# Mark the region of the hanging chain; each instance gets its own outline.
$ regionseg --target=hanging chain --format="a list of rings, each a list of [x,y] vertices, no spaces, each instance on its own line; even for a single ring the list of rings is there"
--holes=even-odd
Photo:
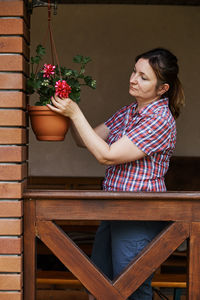
[[[50,0],[48,0],[48,27],[50,42],[51,53],[52,61],[52,65],[54,65],[54,56],[55,54],[55,59],[58,67],[60,78],[61,81],[62,79],[61,73],[60,66],[57,53],[55,44],[52,31],[51,22],[51,5]]]
[[[55,54],[56,61],[58,68],[59,72],[60,80],[62,80],[61,72],[58,57],[54,41],[53,36],[51,25],[51,0],[48,0],[48,22],[47,31],[44,38],[44,46],[46,49],[47,40],[49,35],[51,54],[52,65],[54,65],[54,56]],[[35,75],[38,71],[39,67],[40,64],[38,64],[36,68]]]

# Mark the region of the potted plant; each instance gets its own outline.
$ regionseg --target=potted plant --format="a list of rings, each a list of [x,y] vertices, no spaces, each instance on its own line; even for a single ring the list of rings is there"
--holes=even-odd
[[[73,62],[80,65],[80,71],[70,69],[56,65],[48,64],[44,64],[40,70],[39,65],[43,57],[46,53],[45,49],[42,45],[38,45],[36,49],[36,55],[31,58],[31,71],[30,76],[27,80],[27,91],[29,95],[36,93],[39,95],[39,99],[34,106],[28,106],[28,109],[31,121],[32,128],[38,140],[51,141],[63,141],[70,124],[69,118],[66,118],[50,110],[45,104],[51,104],[51,97],[55,95],[59,96],[61,98],[65,98],[69,97],[75,102],[79,103],[80,99],[81,86],[88,86],[94,89],[96,88],[96,82],[91,76],[85,75],[85,66],[91,61],[90,57],[84,57],[81,55],[77,55],[73,58]]]

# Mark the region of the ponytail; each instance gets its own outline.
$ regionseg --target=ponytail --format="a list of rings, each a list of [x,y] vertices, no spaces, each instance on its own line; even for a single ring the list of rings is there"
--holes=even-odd
[[[168,92],[167,91],[167,95],[169,99],[169,107],[171,112],[175,119],[176,119],[179,117],[181,110],[181,109],[185,104],[185,98],[183,88],[181,83],[178,77],[176,77],[171,85],[171,86]]]

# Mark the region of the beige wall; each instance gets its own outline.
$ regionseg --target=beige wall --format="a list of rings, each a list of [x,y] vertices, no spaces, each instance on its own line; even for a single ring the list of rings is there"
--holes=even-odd
[[[104,121],[120,107],[131,102],[132,98],[128,95],[128,87],[129,77],[133,67],[135,56],[141,52],[158,46],[165,47],[173,51],[179,59],[180,69],[180,77],[185,90],[187,104],[180,118],[177,122],[178,136],[175,155],[184,156],[199,156],[200,142],[200,128],[199,115],[200,109],[199,92],[200,78],[199,74],[200,58],[200,42],[199,38],[200,18],[200,7],[124,5],[59,5],[57,16],[53,16],[54,37],[61,65],[69,67],[75,67],[71,62],[74,55],[79,54],[90,56],[94,60],[88,67],[88,73],[97,79],[97,90],[85,89],[82,93],[80,105],[89,121],[94,126]],[[64,142],[37,142],[30,129],[29,171],[30,175],[85,176],[103,176],[105,167],[99,165],[91,155],[84,149],[78,149],[68,133]],[[43,42],[47,27],[47,8],[36,8],[33,12],[31,26],[31,54],[37,45]],[[50,62],[47,58],[44,62]],[[32,97],[31,103],[35,102]]]

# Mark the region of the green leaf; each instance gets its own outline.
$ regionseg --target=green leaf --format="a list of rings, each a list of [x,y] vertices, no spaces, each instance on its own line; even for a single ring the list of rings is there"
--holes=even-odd
[[[44,105],[42,101],[37,101],[35,104],[35,106],[41,106],[45,105],[45,103]]]
[[[35,64],[33,63],[38,64],[39,64],[39,63],[41,59],[41,57],[37,56],[33,57],[31,57],[31,63]]]
[[[84,78],[83,74],[85,73],[85,68],[86,67],[82,66],[80,71],[79,74],[79,78],[81,74],[82,78]]]
[[[93,80],[91,81],[89,86],[94,89],[96,89],[96,80]]]
[[[71,74],[77,78],[79,77],[79,72],[75,70],[74,70],[71,72],[73,73]]]
[[[78,63],[82,63],[83,60],[83,56],[81,55],[77,55],[73,58],[73,62]]]
[[[71,99],[77,103],[81,102],[80,101],[80,91],[78,92],[74,92],[72,91],[69,95],[70,99]]]
[[[91,76],[86,76],[84,79],[84,80],[86,84],[87,85],[92,88],[95,89],[96,87],[96,80],[93,80]]]
[[[33,83],[33,87],[36,91],[37,90],[41,87],[41,80],[35,80]]]
[[[80,89],[80,84],[78,80],[73,78],[69,78],[67,81],[67,82],[71,87],[73,89]]]
[[[36,49],[36,51],[37,55],[41,57],[45,55],[46,54],[46,50],[42,45],[38,45]]]
[[[47,98],[43,96],[40,96],[40,101],[36,102],[35,105],[38,106],[45,106],[46,104],[50,104],[51,102],[50,98]]]
[[[90,62],[91,61],[92,61],[90,57],[84,57],[83,59],[83,63],[86,64]]]
[[[85,78],[84,76],[84,80],[87,85],[92,81],[92,77],[90,76],[86,76]]]
[[[26,90],[28,94],[33,94],[35,91],[33,87],[30,83],[27,82],[26,86]]]

